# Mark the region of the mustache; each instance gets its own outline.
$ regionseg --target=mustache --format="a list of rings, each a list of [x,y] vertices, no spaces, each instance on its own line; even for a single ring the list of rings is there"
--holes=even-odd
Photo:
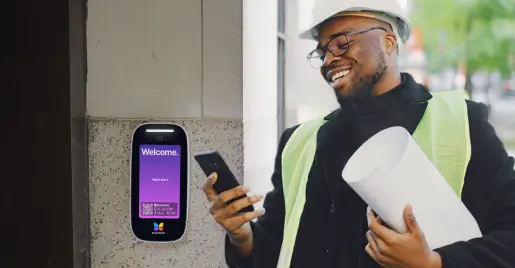
[[[322,66],[321,68],[321,72],[324,78],[327,79],[327,74],[335,67],[326,66]]]
[[[327,77],[329,72],[333,69],[337,68],[339,66],[322,66],[321,69],[321,73],[324,79],[325,80],[329,82],[330,82],[330,79]]]

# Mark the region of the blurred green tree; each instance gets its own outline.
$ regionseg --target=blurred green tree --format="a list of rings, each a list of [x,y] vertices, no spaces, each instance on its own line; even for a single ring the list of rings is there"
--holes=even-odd
[[[471,93],[471,75],[478,71],[499,72],[503,78],[508,78],[514,70],[513,56],[515,52],[515,0],[415,0],[415,5],[411,19],[413,26],[421,29],[424,40],[424,49],[428,59],[428,68],[430,72],[437,72],[447,67],[456,68],[460,65],[464,65],[466,72],[466,90]]]

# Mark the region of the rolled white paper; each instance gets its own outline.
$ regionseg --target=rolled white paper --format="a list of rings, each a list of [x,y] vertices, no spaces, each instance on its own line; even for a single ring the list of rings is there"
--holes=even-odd
[[[392,127],[379,132],[362,145],[349,160],[342,172],[342,177],[357,194],[394,230],[404,234],[407,230],[403,215],[403,211],[406,205],[410,204],[419,225],[424,233],[430,248],[434,249],[460,241],[465,241],[482,236],[477,222],[462,202],[409,133],[403,127]]]

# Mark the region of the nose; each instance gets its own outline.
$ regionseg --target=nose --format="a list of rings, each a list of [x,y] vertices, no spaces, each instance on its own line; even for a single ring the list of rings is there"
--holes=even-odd
[[[328,50],[327,52],[326,50],[325,55],[323,62],[323,65],[324,67],[331,66],[333,62],[339,61],[340,59],[340,57],[336,57],[331,53]]]

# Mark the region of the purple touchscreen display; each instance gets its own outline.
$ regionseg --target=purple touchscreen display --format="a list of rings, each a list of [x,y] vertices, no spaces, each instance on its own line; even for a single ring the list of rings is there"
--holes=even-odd
[[[139,149],[140,168],[139,215],[140,218],[166,219],[179,219],[180,205],[180,146],[176,145],[141,145]]]

